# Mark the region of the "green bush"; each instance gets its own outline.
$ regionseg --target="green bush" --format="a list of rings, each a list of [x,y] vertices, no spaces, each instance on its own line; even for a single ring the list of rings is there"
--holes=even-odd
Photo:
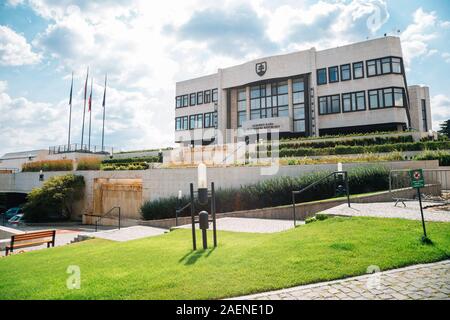
[[[406,136],[379,137],[358,139],[338,140],[322,141],[310,142],[290,141],[284,142],[280,144],[280,150],[285,149],[308,148],[315,148],[313,149],[322,148],[330,148],[340,146],[366,146],[388,144],[404,143],[413,142],[413,137],[410,135]]]
[[[417,155],[412,159],[417,160],[439,160],[439,165],[442,166],[450,166],[450,151],[427,151]]]
[[[36,161],[22,164],[22,171],[25,172],[40,172],[41,170],[45,172],[52,171],[72,171],[73,169],[73,164],[72,160],[46,160],[42,161]]]
[[[330,172],[320,172],[312,173],[298,177],[280,177],[237,188],[220,189],[216,191],[216,208],[217,212],[229,212],[287,205],[292,203],[292,191],[301,189],[327,176]],[[356,194],[378,191],[388,189],[388,183],[389,171],[386,167],[372,166],[370,167],[360,167],[349,170],[349,188],[351,193]],[[144,219],[148,220],[168,218],[174,217],[178,199],[175,197],[171,197],[152,201],[145,202],[141,209],[141,213]],[[332,176],[297,197],[297,202],[305,202],[330,198],[335,196],[335,190]],[[188,209],[181,215],[189,215]],[[183,205],[187,202],[187,197],[182,201]],[[200,207],[196,205],[197,209]]]
[[[85,184],[83,176],[68,174],[67,175],[55,176],[46,181],[41,187],[33,189],[27,196],[27,201],[23,209],[26,221],[37,222],[52,220],[64,220],[69,219],[73,211],[73,204],[82,197]]]
[[[138,163],[146,162],[149,163],[155,163],[162,162],[162,160],[160,156],[146,156],[148,157],[132,158],[120,158],[106,159],[102,161],[102,164],[116,164],[121,163],[119,164]]]
[[[86,170],[100,170],[101,164],[101,160],[97,158],[80,158],[77,164],[77,171]]]
[[[101,169],[105,171],[124,170],[145,170],[149,168],[149,164],[145,162],[137,162],[135,163],[115,163],[104,165],[101,166]]]
[[[311,156],[334,155],[354,154],[375,153],[383,153],[399,151],[411,151],[434,150],[446,150],[450,149],[450,141],[430,141],[428,142],[411,142],[391,144],[387,144],[364,146],[346,146],[340,145],[333,147],[328,147],[319,149],[317,148],[302,148],[304,147],[293,149],[281,149],[279,153],[280,157],[298,157]]]

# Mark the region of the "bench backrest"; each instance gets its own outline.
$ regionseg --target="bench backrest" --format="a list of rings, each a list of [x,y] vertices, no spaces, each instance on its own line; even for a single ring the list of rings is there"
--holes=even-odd
[[[56,230],[49,230],[45,231],[42,231],[32,232],[21,234],[11,236],[11,242],[15,242],[22,241],[31,240],[35,239],[52,237],[52,239],[55,235]]]

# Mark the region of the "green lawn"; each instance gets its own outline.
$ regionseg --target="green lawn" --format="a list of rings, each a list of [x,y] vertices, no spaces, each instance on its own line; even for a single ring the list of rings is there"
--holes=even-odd
[[[177,230],[161,236],[122,243],[99,240],[91,240],[72,245],[20,254],[0,259],[0,299],[211,299],[235,296],[363,274],[369,265],[377,265],[383,270],[419,263],[430,262],[450,258],[450,223],[427,223],[428,231],[434,245],[424,245],[420,241],[422,231],[420,222],[397,219],[357,218],[336,217],[302,226],[294,230],[273,234],[250,234],[226,232],[218,232],[219,247],[214,250],[191,252],[190,230]],[[78,265],[81,269],[81,290],[70,290],[66,289],[67,269],[68,265]]]

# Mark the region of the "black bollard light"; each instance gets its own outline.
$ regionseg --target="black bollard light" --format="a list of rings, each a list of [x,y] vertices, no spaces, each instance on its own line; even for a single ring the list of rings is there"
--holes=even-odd
[[[208,212],[204,211],[201,211],[199,214],[199,226],[202,231],[202,235],[203,249],[207,249],[207,230],[209,227],[209,221]]]
[[[198,167],[198,200],[201,205],[206,205],[208,202],[208,195],[207,178],[206,165],[202,163],[200,163]]]

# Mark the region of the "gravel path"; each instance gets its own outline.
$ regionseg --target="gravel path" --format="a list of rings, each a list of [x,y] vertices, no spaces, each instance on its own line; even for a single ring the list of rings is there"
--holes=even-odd
[[[273,233],[283,231],[294,228],[293,220],[285,220],[265,219],[243,218],[221,218],[217,220],[217,230],[238,232],[261,233]],[[178,227],[180,228],[191,228],[191,224]],[[303,224],[305,223],[301,221],[297,221],[297,225]],[[210,223],[210,230],[212,230],[212,223]],[[195,227],[198,228],[198,225]]]
[[[381,203],[352,203],[350,208],[345,204],[340,205],[322,212],[322,213],[330,215],[351,216],[367,216],[372,217],[395,218],[401,218],[415,220],[421,220],[420,208],[418,201],[414,201],[410,202],[405,202],[406,206],[405,208],[400,202],[396,207],[393,202]],[[426,221],[433,221],[450,222],[450,211],[441,211],[429,208],[424,210],[424,216]],[[423,203],[424,206],[431,204],[429,203]]]

